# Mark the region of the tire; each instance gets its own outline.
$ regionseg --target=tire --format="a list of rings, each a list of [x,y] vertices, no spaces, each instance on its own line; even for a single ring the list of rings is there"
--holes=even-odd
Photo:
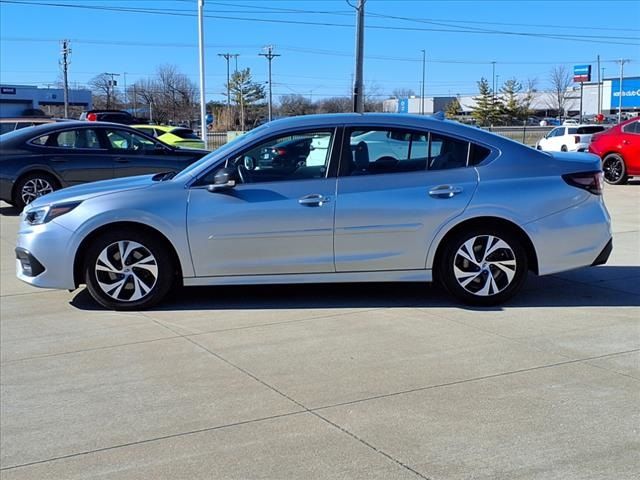
[[[561,148],[561,152],[567,152],[568,150],[567,146],[565,145],[564,144]]]
[[[174,263],[164,243],[151,234],[143,231],[117,229],[100,234],[89,246],[85,258],[84,269],[85,281],[90,295],[101,305],[109,309],[122,310],[140,310],[149,308],[160,302],[167,294],[175,282],[176,272]],[[120,261],[124,257],[125,262]]]
[[[613,153],[604,157],[602,164],[604,175],[604,180],[608,183],[614,185],[619,185],[627,183],[628,178],[626,166],[623,158],[618,154]]]
[[[456,234],[448,240],[439,261],[437,276],[451,295],[466,304],[477,306],[489,306],[501,304],[515,295],[522,287],[526,279],[528,268],[526,252],[519,238],[508,230],[474,227]],[[492,251],[484,255],[488,243]]]
[[[16,208],[21,210],[32,201],[41,196],[59,189],[60,185],[56,179],[50,174],[43,172],[35,172],[27,174],[19,179],[16,183],[12,201]]]

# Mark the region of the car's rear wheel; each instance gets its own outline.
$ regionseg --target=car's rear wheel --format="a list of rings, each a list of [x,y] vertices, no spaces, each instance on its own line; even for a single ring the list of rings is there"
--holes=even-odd
[[[13,198],[13,202],[16,207],[21,210],[28,204],[39,197],[52,192],[60,188],[58,183],[52,175],[42,172],[35,172],[26,175],[18,180],[15,186]]]
[[[165,245],[155,237],[145,232],[118,230],[101,235],[90,244],[85,259],[85,280],[89,293],[98,303],[107,308],[119,310],[135,310],[149,308],[161,301],[171,289],[175,279],[175,267]]]
[[[526,252],[519,238],[507,230],[497,231],[487,228],[473,228],[459,233],[447,241],[439,266],[438,275],[445,287],[452,295],[466,304],[482,306],[488,306],[503,303],[517,293],[523,286],[528,269]]]
[[[608,154],[603,160],[603,168],[604,178],[607,183],[615,185],[625,184],[628,179],[626,167],[624,160],[619,154]]]

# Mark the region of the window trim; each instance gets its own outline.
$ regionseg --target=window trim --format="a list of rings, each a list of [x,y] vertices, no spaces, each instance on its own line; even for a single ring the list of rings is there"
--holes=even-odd
[[[51,149],[56,149],[63,150],[70,153],[75,152],[85,152],[108,151],[108,150],[105,146],[100,129],[92,125],[70,128],[64,128],[39,135],[26,141],[25,144],[31,147],[50,150]],[[56,135],[56,137],[61,134],[69,131],[88,130],[90,129],[94,131],[100,143],[100,148],[75,148],[60,146],[56,145],[56,146],[41,145],[33,143],[36,140],[42,137],[47,136]]]
[[[297,130],[283,131],[267,136],[259,138],[243,147],[242,149],[231,152],[202,172],[186,184],[184,188],[189,188],[200,189],[207,188],[210,184],[201,183],[203,179],[213,171],[218,169],[231,158],[235,158],[253,149],[261,144],[286,136],[293,136],[308,133],[314,133],[326,131],[332,133],[332,139],[329,148],[329,159],[326,172],[324,177],[312,179],[281,180],[265,182],[261,182],[253,184],[238,184],[236,188],[245,185],[266,185],[294,181],[298,182],[311,181],[315,181],[324,179],[337,178],[339,160],[341,150],[340,146],[343,140],[343,132],[344,128],[340,125],[328,125],[330,126],[306,127]]]

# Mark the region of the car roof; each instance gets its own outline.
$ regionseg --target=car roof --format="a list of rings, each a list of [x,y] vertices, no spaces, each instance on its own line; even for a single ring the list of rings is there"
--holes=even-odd
[[[84,128],[107,127],[129,130],[133,130],[127,125],[109,122],[92,122],[76,120],[71,120],[67,121],[45,123],[14,131],[10,140],[19,142],[36,136],[43,135],[57,131],[78,128]],[[142,131],[141,134],[145,135]]]

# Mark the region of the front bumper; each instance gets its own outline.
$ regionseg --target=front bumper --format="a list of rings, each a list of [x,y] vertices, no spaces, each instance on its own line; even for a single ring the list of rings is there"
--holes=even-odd
[[[33,286],[45,288],[74,289],[75,285],[73,272],[74,260],[74,254],[72,248],[72,243],[73,232],[57,224],[55,220],[42,225],[30,226],[24,223],[21,224],[17,239],[16,252],[16,274],[17,278]]]

